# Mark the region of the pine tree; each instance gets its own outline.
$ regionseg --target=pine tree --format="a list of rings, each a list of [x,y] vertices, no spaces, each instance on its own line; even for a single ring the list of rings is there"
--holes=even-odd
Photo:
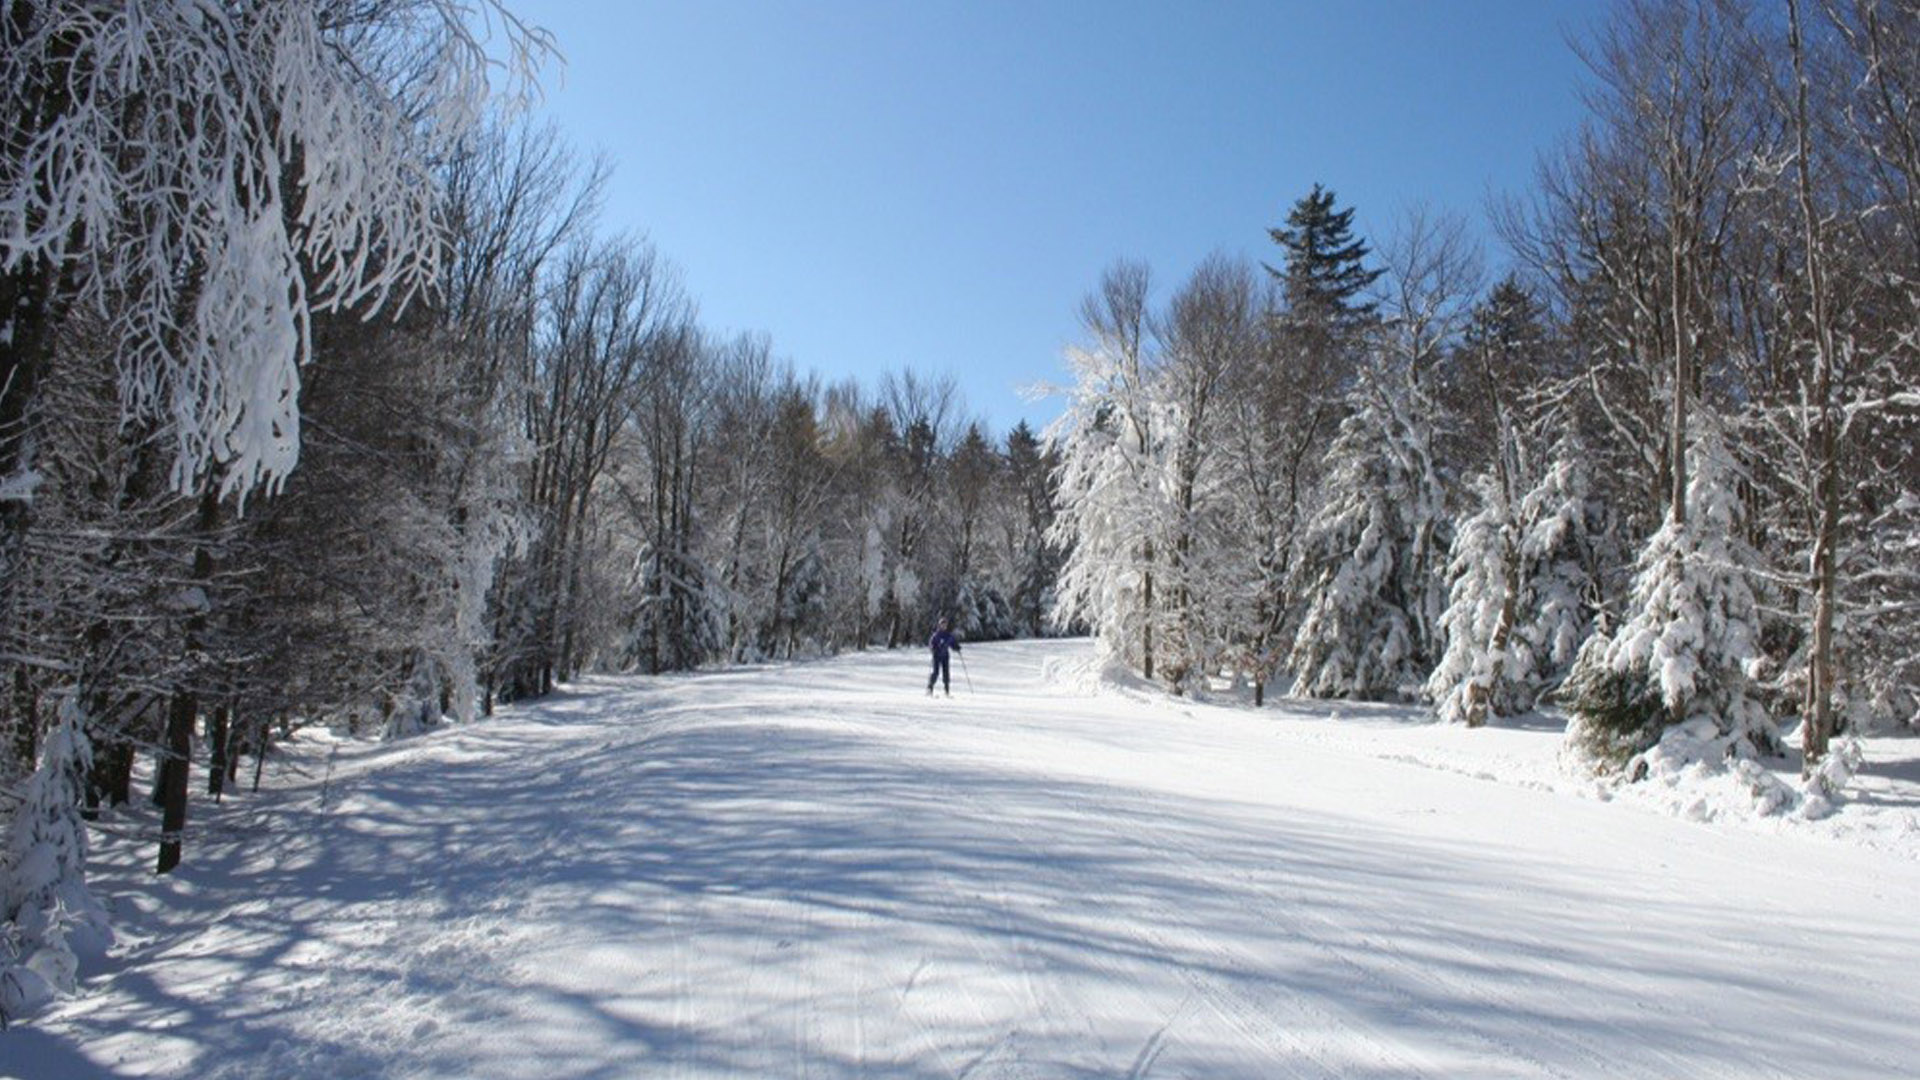
[[[1559,375],[1560,355],[1553,344],[1546,311],[1530,290],[1512,275],[1495,286],[1484,300],[1474,308],[1464,330],[1461,346],[1441,365],[1435,387],[1436,396],[1456,420],[1448,434],[1448,456],[1472,472],[1484,467],[1499,468],[1498,451],[1512,448],[1512,430],[1520,425],[1526,397],[1548,379]]]
[[[1287,663],[1294,674],[1292,693],[1303,696],[1391,699],[1414,696],[1423,687],[1438,652],[1442,618],[1447,605],[1443,558],[1447,545],[1444,492],[1433,453],[1432,404],[1413,379],[1377,370],[1353,396],[1353,409],[1329,448],[1323,503],[1307,527],[1300,593],[1307,606]]]
[[[1426,687],[1442,719],[1478,726],[1491,716],[1515,715],[1533,708],[1543,694],[1559,687],[1590,631],[1607,537],[1604,508],[1590,495],[1582,443],[1571,430],[1557,443],[1553,460],[1521,498],[1510,498],[1495,472],[1482,473],[1474,482],[1481,508],[1461,525],[1452,547],[1450,603],[1444,619],[1447,646]],[[1509,453],[1514,469],[1524,467],[1524,455]]]
[[[1535,699],[1558,688],[1570,672],[1582,643],[1591,635],[1603,590],[1603,575],[1618,559],[1607,506],[1593,491],[1587,448],[1577,429],[1569,429],[1558,439],[1546,471],[1522,499],[1520,515],[1525,529],[1520,539],[1520,555],[1526,579],[1524,613],[1515,630],[1532,657],[1532,694]]]
[[[1288,215],[1286,226],[1269,228],[1269,237],[1284,250],[1283,267],[1266,266],[1269,272],[1282,283],[1285,303],[1292,319],[1344,326],[1363,320],[1373,313],[1373,305],[1360,299],[1360,294],[1377,280],[1384,271],[1364,266],[1371,249],[1351,232],[1354,209],[1335,210],[1336,194],[1316,184],[1311,192],[1297,201]]]
[[[1007,435],[1005,456],[1008,495],[1014,504],[1007,516],[1008,570],[1012,577],[1011,605],[1018,634],[1037,635],[1045,632],[1062,557],[1060,548],[1048,538],[1054,519],[1054,476],[1060,466],[1058,451],[1050,444],[1044,444],[1023,420]]]
[[[1473,483],[1481,508],[1459,527],[1449,557],[1450,603],[1443,618],[1447,645],[1426,686],[1442,720],[1479,727],[1491,716],[1511,715],[1532,705],[1526,691],[1532,667],[1532,652],[1513,634],[1522,602],[1521,523],[1497,476],[1483,472]]]
[[[91,754],[77,693],[69,693],[61,707],[58,722],[46,735],[38,768],[30,778],[9,826],[4,864],[0,866],[0,1024],[56,994],[70,994],[76,989],[77,961],[72,945],[104,946],[110,938],[105,917],[83,880],[88,841],[80,810]]]
[[[1759,654],[1759,612],[1746,568],[1760,564],[1742,535],[1744,513],[1725,445],[1711,424],[1701,424],[1688,453],[1687,517],[1672,514],[1643,550],[1628,615],[1615,633],[1584,645],[1566,684],[1573,718],[1566,737],[1575,754],[1601,770],[1623,769],[1634,779],[1648,769],[1647,754],[1671,734],[1673,751],[1659,756],[1670,765],[1779,751],[1779,734],[1754,695],[1749,669]]]

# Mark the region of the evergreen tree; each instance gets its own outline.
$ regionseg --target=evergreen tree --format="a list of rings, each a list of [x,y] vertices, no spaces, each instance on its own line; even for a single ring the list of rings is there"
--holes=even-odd
[[[1329,447],[1324,501],[1307,526],[1300,592],[1307,607],[1289,656],[1296,696],[1384,699],[1412,697],[1424,685],[1436,656],[1447,601],[1443,559],[1447,546],[1444,491],[1433,452],[1433,405],[1414,379],[1376,371],[1353,396],[1352,411]]]
[[[1464,330],[1461,344],[1438,369],[1434,392],[1449,414],[1458,419],[1447,433],[1445,454],[1466,472],[1501,468],[1495,459],[1504,439],[1511,448],[1511,431],[1524,411],[1524,403],[1547,379],[1563,377],[1545,308],[1528,288],[1511,275],[1495,286],[1484,300],[1474,308]]]
[[[1522,600],[1522,570],[1518,539],[1521,524],[1496,474],[1482,472],[1473,483],[1481,508],[1461,525],[1453,543],[1448,570],[1452,580],[1449,606],[1443,618],[1447,645],[1426,686],[1442,720],[1480,727],[1489,717],[1522,712],[1532,704],[1525,692],[1532,666],[1532,654],[1513,632]]]
[[[1608,534],[1604,507],[1590,495],[1583,445],[1571,431],[1558,442],[1553,459],[1532,487],[1518,499],[1510,498],[1495,471],[1483,472],[1474,483],[1481,509],[1463,523],[1454,540],[1450,565],[1451,602],[1444,618],[1446,648],[1426,687],[1442,719],[1479,726],[1489,717],[1523,713],[1561,683],[1590,631]],[[1513,453],[1517,468],[1524,455]]]
[[[1682,766],[1685,761],[1778,752],[1779,735],[1755,695],[1749,669],[1759,655],[1759,611],[1746,568],[1758,565],[1757,555],[1743,540],[1744,511],[1723,441],[1710,425],[1703,425],[1689,451],[1688,517],[1672,514],[1643,550],[1628,616],[1614,634],[1584,645],[1566,684],[1573,718],[1566,737],[1576,756],[1605,771],[1623,767],[1633,779],[1647,767],[1645,755],[1670,734],[1677,735],[1670,752],[1659,756],[1667,765]]]
[[[1521,500],[1520,513],[1524,528],[1519,551],[1525,575],[1525,603],[1515,631],[1532,657],[1533,698],[1552,691],[1565,680],[1585,639],[1591,634],[1603,591],[1603,575],[1618,560],[1610,513],[1594,491],[1587,461],[1588,450],[1577,429],[1569,429],[1557,442],[1547,470]]]
[[[4,863],[0,865],[0,1024],[56,994],[71,994],[76,990],[77,968],[74,943],[90,949],[104,946],[111,939],[104,913],[83,881],[88,844],[81,809],[86,773],[92,763],[77,691],[66,696],[58,723],[47,734],[38,767],[27,784],[8,829]]]
[[[1054,519],[1054,476],[1060,465],[1057,449],[1043,442],[1023,420],[1007,435],[1005,455],[1008,493],[1013,505],[1007,517],[1008,570],[1012,578],[1011,606],[1018,633],[1037,636],[1045,631],[1062,558],[1061,549],[1048,538]]]
[[[1365,261],[1371,249],[1351,232],[1354,209],[1335,210],[1336,194],[1316,184],[1311,192],[1297,201],[1288,216],[1286,225],[1269,229],[1270,238],[1284,250],[1283,267],[1265,267],[1281,283],[1286,306],[1293,319],[1348,326],[1373,314],[1373,305],[1358,298],[1384,271],[1366,268]]]

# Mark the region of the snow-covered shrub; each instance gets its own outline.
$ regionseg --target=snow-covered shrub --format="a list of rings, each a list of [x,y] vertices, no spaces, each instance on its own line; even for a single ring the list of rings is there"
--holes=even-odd
[[[726,601],[705,565],[693,554],[681,549],[645,544],[634,561],[632,592],[637,604],[629,622],[626,662],[651,673],[690,670],[715,657],[725,655],[727,640]]]
[[[34,1008],[52,996],[75,992],[78,968],[75,945],[86,951],[103,948],[111,938],[104,913],[93,898],[84,880],[87,839],[80,811],[91,752],[76,694],[69,694],[61,707],[58,721],[45,737],[38,767],[29,779],[8,830],[4,876],[0,878],[0,1022]]]
[[[1602,773],[1619,772],[1634,756],[1654,745],[1663,729],[1665,714],[1657,689],[1643,669],[1616,670],[1607,660],[1612,640],[1605,634],[1595,634],[1584,644],[1557,696],[1569,714],[1565,745],[1576,767]]]
[[[383,741],[396,741],[414,737],[432,730],[439,726],[441,717],[437,701],[429,696],[414,694],[401,698],[385,716],[381,729],[380,736]]]
[[[1700,717],[1666,728],[1655,743],[1632,760],[1642,794],[1671,811],[1696,820],[1763,817],[1790,817],[1814,821],[1834,814],[1846,786],[1862,762],[1860,745],[1853,738],[1838,740],[1811,776],[1797,782],[1756,758],[1725,754],[1725,736],[1710,718]]]
[[[1826,817],[1834,812],[1846,789],[1864,764],[1864,750],[1858,739],[1852,736],[1842,736],[1830,744],[1828,753],[1800,783],[1798,812],[1801,817],[1812,820]]]

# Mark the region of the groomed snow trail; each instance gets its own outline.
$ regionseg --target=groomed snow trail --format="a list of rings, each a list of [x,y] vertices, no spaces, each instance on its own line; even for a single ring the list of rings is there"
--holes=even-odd
[[[0,1039],[0,1071],[32,1077],[351,1078],[893,1077],[938,1080],[1013,1078],[1903,1077],[1920,1071],[1920,862],[1841,844],[1698,824],[1357,751],[1287,713],[1189,706],[1123,693],[1083,696],[1044,677],[1047,660],[1084,654],[1084,641],[967,648],[975,694],[922,698],[923,658],[911,652],[686,677],[595,681],[518,715],[388,748],[346,744],[313,756],[270,813],[231,811],[200,835],[196,861],[167,881],[109,868],[102,886],[121,913],[129,943],[86,997]]]

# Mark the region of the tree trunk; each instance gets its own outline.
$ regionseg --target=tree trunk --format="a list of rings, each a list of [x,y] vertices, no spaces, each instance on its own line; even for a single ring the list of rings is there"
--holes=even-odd
[[[228,736],[229,750],[226,756],[226,785],[231,786],[237,784],[238,768],[242,750],[241,724],[236,720],[239,711],[236,706],[229,718]]]
[[[1143,677],[1150,681],[1154,678],[1154,644],[1153,631],[1154,609],[1154,581],[1152,569],[1153,545],[1149,540],[1144,549],[1143,612],[1142,630],[1143,638]]]
[[[194,725],[198,717],[199,699],[191,681],[203,674],[204,663],[199,661],[207,630],[206,608],[187,618],[183,646],[188,661],[169,703],[157,793],[163,814],[162,832],[156,873],[168,873],[181,861],[182,837],[187,814],[188,778]],[[218,485],[211,477],[201,497],[196,520],[197,547],[193,560],[192,581],[204,591],[213,579],[213,534],[219,519]]]
[[[0,486],[23,481],[33,472],[32,414],[40,372],[46,367],[52,350],[52,320],[50,311],[52,275],[35,260],[13,272],[0,275]],[[26,553],[26,537],[32,521],[31,502],[26,490],[11,498],[0,498],[0,624],[13,625]]]
[[[107,806],[123,806],[131,803],[131,790],[135,752],[135,745],[123,736],[115,735],[105,748],[105,770],[103,776],[103,792]],[[102,760],[100,748],[96,748],[96,766],[100,765]]]
[[[1836,344],[1811,179],[1811,127],[1808,116],[1803,40],[1797,2],[1788,0],[1789,45],[1795,78],[1796,178],[1816,353],[1811,405],[1814,411],[1816,527],[1809,568],[1814,597],[1812,636],[1803,737],[1803,774],[1810,775],[1815,765],[1828,754],[1835,726],[1832,704],[1834,685],[1834,632],[1837,583],[1836,551],[1840,532],[1839,461],[1833,401],[1833,372]]]
[[[231,706],[223,705],[214,709],[208,718],[207,735],[210,752],[207,793],[218,801],[223,794],[229,773],[231,722]]]
[[[166,729],[159,775],[158,794],[163,814],[161,839],[158,854],[156,873],[168,873],[181,862],[182,840],[187,814],[189,761],[191,756],[193,727],[198,708],[197,697],[191,690],[176,691],[169,704]]]
[[[253,747],[255,759],[255,765],[251,782],[251,789],[256,795],[260,789],[264,765],[271,744],[268,718],[263,713],[258,721],[254,732]]]

